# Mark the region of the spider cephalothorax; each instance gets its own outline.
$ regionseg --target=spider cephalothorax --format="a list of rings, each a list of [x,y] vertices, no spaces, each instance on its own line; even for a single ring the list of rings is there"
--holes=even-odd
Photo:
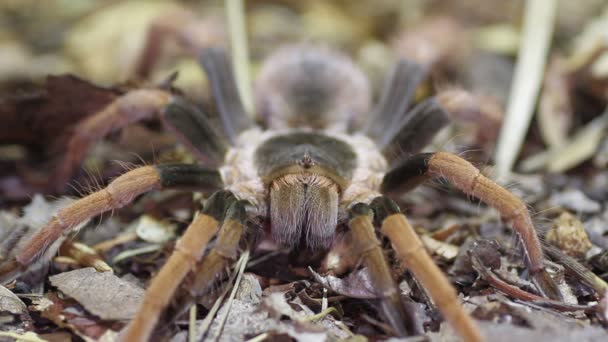
[[[373,151],[372,142],[363,136],[356,137],[343,134],[317,132],[293,129],[265,132],[254,129],[243,134],[243,147],[234,149],[234,164],[226,164],[221,169],[227,189],[233,191],[237,197],[248,200],[257,209],[259,216],[265,216],[268,210],[272,231],[272,236],[277,243],[293,247],[302,241],[307,248],[329,247],[333,239],[339,216],[343,218],[347,208],[358,201],[370,202],[373,198],[378,196],[383,173],[386,171],[386,162],[379,152]]]
[[[425,100],[410,109],[410,103],[416,88],[425,73],[422,66],[403,60],[393,69],[377,106],[371,110],[369,86],[363,74],[345,57],[329,50],[300,45],[281,49],[262,67],[256,88],[258,112],[264,127],[257,126],[243,109],[226,56],[222,50],[206,49],[201,56],[218,109],[223,127],[214,127],[207,116],[178,96],[156,89],[137,90],[126,94],[97,114],[85,126],[91,133],[106,132],[104,124],[116,128],[145,117],[159,114],[166,125],[203,165],[180,164],[144,166],[130,171],[112,181],[108,186],[64,208],[9,261],[0,266],[0,281],[11,279],[29,266],[56,240],[84,220],[128,204],[139,194],[158,188],[190,188],[210,194],[201,211],[195,216],[164,266],[150,283],[138,315],[127,327],[123,337],[127,341],[150,340],[160,320],[175,319],[166,312],[181,311],[206,292],[220,273],[234,262],[242,248],[255,248],[247,232],[259,228],[250,222],[266,222],[270,227],[270,237],[283,246],[298,249],[325,250],[331,247],[338,226],[344,226],[358,265],[366,266],[379,298],[379,310],[397,335],[418,334],[422,329],[405,310],[377,236],[382,233],[392,243],[397,255],[424,287],[445,317],[467,341],[481,340],[481,336],[471,319],[458,304],[456,292],[434,264],[398,206],[387,195],[400,195],[428,178],[444,177],[460,190],[497,208],[505,220],[510,221],[522,240],[531,277],[543,295],[556,299],[560,298],[559,290],[544,268],[542,250],[525,203],[484,176],[472,165],[458,156],[443,152],[419,154],[420,150],[448,120],[438,96]],[[76,135],[70,146],[76,146],[101,136],[86,137]],[[208,248],[209,241],[217,234],[213,248]]]

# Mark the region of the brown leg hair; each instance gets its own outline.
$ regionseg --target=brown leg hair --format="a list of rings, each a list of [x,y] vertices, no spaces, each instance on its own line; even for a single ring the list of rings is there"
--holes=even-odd
[[[228,208],[221,228],[218,234],[215,247],[198,262],[184,282],[180,291],[175,295],[169,308],[165,310],[162,317],[159,321],[166,325],[173,322],[175,318],[182,314],[192,305],[196,304],[197,299],[209,292],[210,289],[217,284],[217,279],[221,277],[235,262],[239,254],[239,243],[242,239],[247,229],[246,223],[247,219],[246,207],[247,201],[236,201]],[[165,331],[164,327],[159,324],[156,332],[163,334]],[[247,245],[251,246],[254,241],[247,241]]]
[[[59,191],[63,190],[75,171],[80,165],[90,147],[111,132],[121,129],[130,124],[148,118],[159,117],[167,127],[185,147],[189,149],[203,164],[212,167],[217,167],[223,160],[226,149],[226,142],[235,143],[239,133],[253,126],[253,121],[247,115],[240,100],[231,66],[223,49],[200,48],[200,62],[208,77],[212,93],[218,108],[223,128],[219,130],[215,129],[206,115],[179,97],[161,89],[145,89],[133,90],[119,97],[97,113],[93,114],[75,125],[74,132],[68,143],[64,159],[53,174],[53,179]]]
[[[444,317],[465,341],[482,341],[483,337],[471,317],[460,305],[456,291],[426,251],[422,243],[404,215],[400,213],[398,206],[391,200],[385,197],[378,197],[370,205],[374,209],[376,221],[380,222],[382,233],[389,238],[397,255],[401,261],[421,283]]]
[[[382,312],[386,319],[395,330],[395,333],[400,336],[417,335],[422,333],[415,321],[413,315],[406,312],[400,298],[399,292],[392,277],[389,267],[385,259],[383,251],[379,242],[375,234],[375,230],[372,221],[372,211],[368,205],[360,203],[353,206],[350,211],[350,216],[349,225],[352,238],[352,250],[361,255],[362,261],[368,269],[374,286],[378,294],[381,298],[380,303]]]
[[[552,299],[561,300],[562,296],[557,286],[544,268],[544,256],[540,242],[527,207],[520,199],[493,181],[484,176],[477,168],[464,159],[452,154],[443,152],[419,154],[409,158],[387,174],[383,181],[382,188],[385,193],[390,193],[407,191],[426,179],[431,178],[445,178],[454,186],[465,193],[478,198],[485,203],[497,209],[504,220],[512,222],[512,226],[521,238],[526,253],[528,266],[533,279],[539,290],[543,295]]]
[[[118,130],[130,124],[144,119],[153,117],[171,101],[171,95],[164,91],[156,89],[143,89],[131,91],[123,95],[98,112],[93,114],[76,125],[67,146],[64,159],[53,174],[53,179],[59,190],[63,189],[71,178],[75,170],[77,170],[88,151],[93,144],[107,135],[111,132]]]
[[[233,204],[236,199],[229,191],[218,191],[210,197],[201,213],[194,219],[176,245],[173,253],[159,272],[152,280],[138,310],[137,316],[129,323],[121,337],[122,341],[148,341],[152,334],[164,309],[168,306],[176,291],[188,273],[201,261],[209,241],[218,232],[219,224],[223,219],[227,208]],[[233,220],[228,220],[222,225],[222,230],[232,231],[224,226],[232,224]]]
[[[63,235],[71,232],[73,227],[104,212],[120,208],[132,202],[135,197],[146,192],[164,187],[177,188],[186,186],[203,190],[216,189],[222,186],[221,178],[217,170],[209,170],[196,165],[178,164],[164,164],[166,165],[146,166],[140,167],[127,172],[114,180],[106,187],[74,202],[68,206],[58,211],[44,227],[31,237],[28,243],[8,262],[0,266],[0,283],[4,283],[16,277],[46,251],[50,245]]]

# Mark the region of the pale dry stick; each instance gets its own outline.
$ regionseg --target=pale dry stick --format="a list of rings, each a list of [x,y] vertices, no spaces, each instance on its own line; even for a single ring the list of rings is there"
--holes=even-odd
[[[204,336],[207,332],[217,312],[220,308],[223,302],[226,295],[227,295],[230,288],[226,287],[221,294],[216,300],[204,319],[198,328],[197,336]],[[233,273],[227,283],[232,283],[236,277],[236,272]],[[238,269],[241,267],[237,261],[236,268]]]
[[[189,317],[188,338],[188,342],[196,342],[196,325],[197,309],[197,305],[192,305],[189,311]]]
[[[334,307],[330,307],[325,309],[323,309],[320,313],[305,317],[302,321],[307,322],[312,322],[323,319],[323,318],[327,316],[331,313],[339,313],[337,309]]]
[[[253,104],[251,80],[249,69],[249,59],[248,48],[245,24],[244,5],[243,0],[226,0],[226,11],[227,15],[232,51],[233,68],[235,71],[235,76],[237,83],[237,87],[246,113],[250,115],[254,112]]]
[[[137,315],[128,325],[121,339],[123,341],[148,341],[155,328],[162,311],[170,302],[175,292],[185,277],[202,257],[209,241],[217,232],[219,228],[219,222],[212,216],[200,213],[192,222],[180,240],[176,243],[175,250],[160,271],[153,279],[139,308]]]
[[[153,244],[149,245],[134,249],[125,250],[116,255],[112,260],[112,264],[117,264],[124,261],[137,256],[144,254],[149,254],[158,251],[163,248],[161,244]]]
[[[425,251],[424,246],[411,226],[402,214],[392,214],[384,219],[381,227],[382,233],[388,237],[401,261],[414,275],[421,283],[445,318],[465,341],[472,342],[484,340],[473,320],[460,304],[456,291],[447,278],[433,261],[429,254]]]
[[[263,333],[261,334],[256,336],[248,340],[245,341],[247,342],[259,342],[263,341],[267,339],[269,335],[269,333]]]
[[[555,173],[563,172],[576,166],[592,157],[595,153],[603,139],[608,126],[608,109],[606,109],[602,115],[596,118],[581,128],[567,141],[563,144],[535,154],[523,160],[520,165],[523,172],[529,172],[536,171],[542,167],[546,167],[548,171]]]
[[[204,319],[199,326],[197,330],[196,336],[204,336],[207,332],[211,324],[225,297],[228,293],[229,288],[227,286],[216,300]]]
[[[218,331],[218,335],[216,337],[216,341],[219,340],[230,311],[232,304],[237,292],[250,255],[249,249],[242,253],[237,265],[237,276],[235,281],[227,303],[227,307],[223,315],[220,319],[220,323]]]
[[[97,254],[95,250],[88,246],[82,243],[71,241],[67,241],[62,244],[59,250],[59,252],[62,256],[66,256],[71,258],[76,261],[80,265],[90,267],[94,267],[97,271],[102,272],[113,272],[113,269]]]
[[[518,59],[509,98],[505,120],[501,129],[495,155],[497,173],[500,180],[504,180],[510,173],[530,123],[541,84],[552,34],[557,4],[557,0],[528,0],[525,7],[524,24]]]
[[[135,232],[128,232],[119,235],[111,239],[103,241],[92,246],[93,250],[98,253],[104,253],[117,246],[123,244],[133,241],[137,240],[139,238]]]

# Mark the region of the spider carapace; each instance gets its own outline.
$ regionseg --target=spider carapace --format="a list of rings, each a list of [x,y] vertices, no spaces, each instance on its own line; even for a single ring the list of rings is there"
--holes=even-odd
[[[0,266],[0,280],[7,281],[26,269],[59,238],[87,219],[128,204],[139,194],[158,188],[187,188],[208,193],[203,209],[195,216],[164,266],[150,282],[138,314],[126,327],[121,338],[127,341],[147,341],[177,316],[173,313],[189,306],[214,283],[215,278],[232,264],[244,247],[253,248],[249,231],[260,228],[250,222],[265,222],[270,228],[270,236],[277,244],[294,249],[329,250],[339,227],[346,227],[350,247],[362,267],[366,267],[375,289],[382,317],[399,336],[423,333],[422,328],[405,310],[378,238],[382,234],[390,241],[398,257],[419,281],[447,320],[466,341],[478,341],[483,339],[470,316],[459,305],[456,291],[434,263],[395,202],[388,197],[400,195],[429,178],[443,177],[458,189],[495,207],[513,227],[523,242],[528,269],[541,294],[559,300],[561,292],[545,270],[542,249],[527,208],[522,201],[480,173],[478,169],[459,157],[445,152],[418,153],[447,122],[447,114],[438,95],[410,107],[414,92],[425,74],[425,68],[407,60],[400,60],[390,73],[377,105],[371,109],[371,93],[366,77],[347,57],[327,49],[301,45],[281,48],[267,60],[260,70],[255,87],[256,113],[261,124],[256,124],[246,113],[241,103],[228,59],[222,50],[210,48],[203,50],[200,61],[206,72],[222,125],[218,129],[207,116],[179,96],[159,89],[139,89],[126,93],[79,127],[90,135],[76,134],[68,146],[80,146],[102,136],[106,126],[118,128],[145,117],[159,115],[164,123],[202,164],[198,165],[177,164],[145,166],[128,171],[104,188],[81,199],[61,210],[8,261]]]

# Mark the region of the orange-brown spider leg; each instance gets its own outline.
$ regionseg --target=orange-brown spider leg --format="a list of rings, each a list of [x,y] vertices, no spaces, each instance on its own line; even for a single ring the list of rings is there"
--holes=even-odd
[[[213,127],[206,115],[179,97],[159,89],[145,89],[133,90],[123,95],[98,112],[93,114],[77,124],[67,146],[64,159],[53,175],[54,183],[62,190],[84,158],[89,148],[96,142],[111,132],[143,119],[159,116],[167,127],[174,133],[178,140],[194,154],[201,162],[210,167],[217,167],[222,162],[226,148],[224,141],[235,142],[238,134],[242,131],[253,126],[253,122],[247,115],[241,103],[230,63],[224,50],[207,48],[201,50],[200,61],[208,77],[210,86],[218,108],[223,130],[219,131]]]
[[[196,300],[209,292],[221,277],[235,262],[239,254],[239,245],[247,228],[247,222],[246,201],[236,201],[228,209],[217,238],[214,248],[210,250],[194,268],[185,281],[181,288],[172,301],[169,308],[164,313],[160,321],[164,326],[159,325],[156,331],[162,334],[164,327],[171,323],[191,306],[196,303]],[[247,239],[247,246],[251,246],[255,239]]]
[[[127,172],[114,180],[106,187],[74,202],[68,206],[58,211],[48,223],[34,235],[13,258],[0,266],[0,284],[10,281],[46,252],[49,246],[63,235],[71,232],[74,227],[83,222],[104,212],[120,208],[131,202],[136,196],[154,189],[187,187],[203,190],[217,189],[222,187],[222,181],[218,171],[206,169],[197,165],[179,164],[160,164],[162,165],[140,167]]]
[[[76,169],[77,170],[92,144],[109,134],[130,124],[144,119],[153,117],[170,102],[172,96],[163,90],[153,89],[142,89],[128,92],[115,100],[100,111],[91,115],[82,121],[76,124],[67,146],[62,162],[54,172],[52,178],[59,191],[65,187]]]
[[[372,211],[368,205],[362,203],[358,203],[353,206],[350,211],[350,216],[349,225],[353,243],[352,250],[360,255],[365,266],[367,267],[377,294],[381,297],[380,304],[383,315],[399,336],[418,335],[422,333],[420,326],[414,320],[414,315],[408,314],[405,310],[400,298],[399,292],[392,276],[379,241],[376,236],[372,220]]]
[[[400,191],[406,191],[428,178],[445,178],[454,186],[465,193],[478,198],[498,210],[504,220],[511,221],[513,227],[522,240],[527,258],[527,262],[532,278],[543,295],[552,299],[561,300],[562,296],[556,284],[544,268],[544,257],[540,241],[537,234],[527,207],[520,199],[493,181],[482,175],[477,168],[464,159],[452,154],[443,152],[432,153],[415,155],[406,160],[386,175],[382,187],[386,193]]]
[[[422,243],[409,223],[396,204],[386,197],[378,197],[369,205],[374,209],[376,221],[380,223],[382,233],[389,238],[397,255],[401,261],[421,283],[444,317],[465,341],[483,341],[483,337],[472,319],[459,303],[457,292],[426,251]]]
[[[152,280],[147,290],[136,316],[127,326],[121,337],[122,341],[148,341],[152,334],[164,309],[168,306],[176,291],[188,273],[201,261],[209,241],[218,231],[220,222],[224,219],[227,208],[232,206],[236,199],[232,193],[225,191],[218,191],[210,197],[201,213],[194,219],[176,245],[173,253],[159,272]],[[228,220],[223,225],[222,229],[233,224],[233,220]],[[227,227],[227,231],[233,231]]]

